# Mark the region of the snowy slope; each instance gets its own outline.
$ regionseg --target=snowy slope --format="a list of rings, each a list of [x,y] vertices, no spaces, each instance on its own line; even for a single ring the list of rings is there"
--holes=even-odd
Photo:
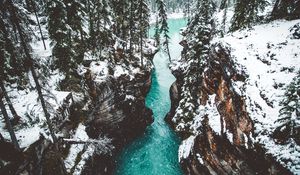
[[[49,134],[48,130],[45,126],[46,119],[44,114],[39,100],[37,91],[35,89],[35,85],[34,81],[30,72],[28,72],[27,79],[28,77],[29,84],[27,88],[23,90],[18,90],[16,84],[6,87],[10,98],[14,107],[18,114],[21,118],[19,122],[21,124],[14,128],[18,142],[22,148],[26,148],[39,139],[40,135],[41,134],[47,138],[52,139],[47,135]],[[43,90],[45,95],[44,97],[49,108],[48,109],[52,119],[53,118],[56,117],[57,109],[62,106],[64,99],[71,93],[69,92],[56,91],[58,84],[65,76],[57,71],[50,71],[50,77],[45,77],[42,69],[38,70],[40,77],[40,82],[43,82]],[[42,40],[36,38],[31,44],[33,51],[33,56],[37,62],[39,62],[42,67],[46,67],[49,62],[52,50],[50,46],[50,39],[45,39],[46,49],[45,51]],[[7,130],[4,128],[5,124],[4,119],[0,119],[0,131],[6,139],[11,140]],[[7,105],[6,106],[10,118],[13,118]],[[42,30],[46,33],[45,26],[42,26]],[[35,20],[35,17],[31,16],[32,20]]]
[[[285,145],[277,144],[270,136],[276,127],[276,120],[278,119],[280,107],[279,102],[283,99],[284,87],[288,85],[296,75],[300,68],[300,39],[292,39],[290,29],[291,27],[300,22],[300,20],[289,21],[281,20],[262,25],[258,25],[249,30],[244,30],[232,33],[227,35],[223,38],[217,38],[213,40],[213,44],[220,42],[225,45],[229,45],[232,49],[231,55],[235,62],[239,71],[244,71],[248,76],[247,80],[243,83],[239,82],[234,85],[236,91],[246,98],[247,106],[247,110],[250,114],[250,116],[255,123],[255,128],[256,142],[262,143],[269,153],[273,155],[281,164],[296,174],[300,173],[300,147],[292,141]]]

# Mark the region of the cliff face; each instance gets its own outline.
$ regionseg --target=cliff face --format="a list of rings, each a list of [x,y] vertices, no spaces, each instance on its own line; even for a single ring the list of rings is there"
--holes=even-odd
[[[201,108],[206,108],[207,110],[201,112],[194,121],[186,123],[185,129],[179,128],[180,124],[182,120],[170,120],[171,116],[175,115],[175,111],[180,100],[180,94],[177,89],[181,89],[180,85],[182,82],[178,81],[173,84],[170,91],[172,102],[172,109],[167,118],[173,127],[185,138],[190,137],[181,146],[179,152],[180,162],[186,174],[253,174],[257,173],[262,174],[274,174],[286,172],[283,168],[279,166],[271,159],[264,156],[264,151],[258,146],[252,144],[252,137],[254,126],[253,122],[247,113],[245,101],[234,89],[231,83],[239,81],[244,82],[246,78],[245,74],[237,72],[234,67],[235,63],[230,59],[230,51],[225,47],[221,45],[213,45],[211,48],[209,66],[202,75],[202,81],[200,91],[198,92]],[[193,129],[187,128],[197,124],[197,135],[194,136]]]
[[[115,166],[114,158],[123,147],[129,142],[138,136],[144,133],[145,129],[153,122],[153,114],[151,110],[145,106],[145,98],[151,86],[151,75],[153,64],[152,66],[151,60],[156,52],[155,48],[150,52],[152,53],[145,58],[143,67],[140,65],[140,61],[136,56],[126,61],[123,59],[116,61],[112,60],[96,61],[92,61],[84,67],[83,66],[79,67],[78,72],[83,78],[86,89],[86,96],[88,100],[84,108],[88,114],[86,115],[84,120],[85,130],[89,138],[96,139],[106,137],[110,139],[113,150],[108,152],[108,154],[102,154],[100,149],[100,154],[95,151],[87,161],[83,173],[88,174],[112,174]]]
[[[110,136],[120,147],[138,135],[142,134],[147,126],[153,122],[152,111],[145,106],[145,97],[151,85],[151,70],[149,71],[144,71],[137,74],[131,79],[128,75],[121,76],[116,79],[112,77],[107,77],[107,79],[101,83],[89,82],[94,80],[87,79],[87,84],[89,84],[89,92],[93,102],[92,112],[89,116],[87,123],[87,133],[92,138],[98,138],[100,134]],[[90,77],[87,74],[86,77]]]
[[[279,150],[284,149],[284,144],[279,144],[271,138],[273,127],[268,127],[276,122],[275,116],[273,111],[279,111],[278,105],[279,101],[280,87],[274,86],[269,89],[268,81],[263,81],[267,77],[272,78],[282,73],[277,66],[282,67],[288,67],[289,63],[280,61],[283,59],[276,47],[280,47],[281,52],[286,49],[289,50],[288,45],[294,47],[295,40],[287,40],[284,47],[272,40],[267,40],[265,46],[261,41],[258,45],[253,45],[254,38],[258,37],[256,31],[251,31],[247,33],[236,34],[237,41],[235,45],[231,46],[224,42],[231,40],[222,39],[214,41],[210,48],[210,52],[206,63],[202,73],[193,83],[188,83],[190,78],[186,73],[186,67],[177,65],[186,65],[188,61],[181,59],[178,64],[171,67],[177,80],[172,86],[170,90],[172,105],[171,109],[166,119],[171,125],[182,137],[183,141],[179,149],[179,160],[186,174],[291,174],[291,171],[297,172],[297,165],[291,162],[290,167],[285,165],[282,160],[294,162],[298,160],[294,148],[289,150],[285,153],[296,156],[290,159],[285,158],[281,153],[274,153],[269,145],[273,145],[273,150]],[[278,85],[281,80],[280,76],[272,80]],[[244,44],[241,35],[245,35],[248,40]],[[264,47],[268,48],[269,52],[263,53]],[[288,36],[288,28],[283,35]],[[290,72],[289,81],[294,73]],[[260,73],[257,79],[255,71]],[[256,55],[252,60],[252,54]],[[285,59],[294,57],[287,56]],[[274,119],[268,121],[269,117]],[[242,43],[237,44],[238,40]],[[193,68],[188,67],[189,71]],[[277,25],[279,29],[280,24]]]

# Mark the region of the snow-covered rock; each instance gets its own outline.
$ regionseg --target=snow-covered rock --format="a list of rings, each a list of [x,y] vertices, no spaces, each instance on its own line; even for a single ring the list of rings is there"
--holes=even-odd
[[[212,41],[207,61],[209,66],[204,68],[199,86],[192,77],[185,77],[186,73],[193,68],[193,61],[181,59],[171,65],[171,69],[178,80],[171,87],[172,108],[167,118],[173,128],[185,138],[195,137],[192,151],[188,148],[184,151],[186,140],[180,148],[181,162],[187,172],[196,170],[200,171],[220,174],[238,171],[239,172],[248,171],[252,172],[261,171],[273,171],[299,174],[299,163],[300,157],[299,146],[292,139],[283,145],[276,142],[272,137],[281,107],[279,103],[284,97],[285,87],[289,85],[299,70],[300,40],[292,37],[297,31],[297,25],[300,20],[286,21],[282,19],[265,24],[257,25],[250,29],[243,30],[228,34],[223,37],[215,37]],[[263,162],[267,162],[273,166],[257,167],[252,167],[255,163],[248,159],[243,159],[238,156],[250,157],[253,153]],[[235,164],[243,161],[243,165],[235,169]],[[243,150],[235,151],[237,145]],[[200,99],[193,99],[196,94]],[[222,155],[232,156],[228,159]],[[191,152],[194,154],[184,154],[186,152]],[[235,152],[239,153],[233,156]]]

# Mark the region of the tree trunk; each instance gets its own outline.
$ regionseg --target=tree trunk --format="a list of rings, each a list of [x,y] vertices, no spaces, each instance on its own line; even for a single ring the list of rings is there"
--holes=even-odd
[[[133,40],[132,42],[133,38],[133,0],[130,0],[130,29],[129,27],[130,33],[130,49],[129,47],[130,59],[131,59],[133,53],[133,49],[132,44],[133,46]]]
[[[143,68],[143,27],[142,20],[143,16],[142,9],[142,2],[143,4],[142,0],[140,0],[140,45],[141,59],[141,65]]]
[[[220,6],[220,10],[222,10],[226,8],[227,8],[227,0],[222,0]]]
[[[40,32],[41,37],[44,47],[45,51],[46,49],[46,47],[43,35],[40,23],[38,17],[36,10],[36,6],[34,2],[31,0],[30,1],[30,2],[32,5],[33,10],[35,14],[38,25]]]
[[[7,103],[12,114],[14,119],[17,120],[21,119],[20,118],[20,117],[17,113],[14,107],[13,108],[12,102],[11,102],[6,90],[4,86],[3,81],[0,82],[0,87],[2,90],[3,95]]]
[[[2,100],[2,99],[4,95],[4,93],[1,87],[0,90],[0,106],[3,116],[5,120],[6,125],[10,135],[12,141],[16,148],[17,149],[19,150],[20,149],[15,133],[13,130],[12,126],[10,122],[9,117],[4,104]]]
[[[171,62],[171,57],[169,47],[168,38],[167,40],[166,43],[167,41],[166,46],[167,52],[169,59],[170,64]]]
[[[187,9],[188,7],[187,11],[188,10],[187,14],[188,12],[188,23],[190,20],[190,0],[188,0],[187,4],[188,2]]]
[[[13,65],[17,65],[18,64],[17,61],[16,56],[13,49],[14,49],[14,46],[12,42],[9,37],[9,34],[5,27],[5,24],[3,18],[0,18],[0,29],[3,33],[4,34],[5,42],[7,45],[6,49],[9,53],[10,55],[10,59],[12,60],[10,60]]]

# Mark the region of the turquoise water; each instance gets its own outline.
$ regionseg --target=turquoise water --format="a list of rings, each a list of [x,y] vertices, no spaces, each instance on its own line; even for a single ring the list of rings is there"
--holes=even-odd
[[[153,124],[148,127],[144,135],[136,140],[123,150],[117,161],[116,175],[178,175],[182,174],[178,160],[178,155],[179,139],[164,120],[165,115],[167,114],[170,108],[169,88],[175,79],[168,68],[168,63],[169,63],[167,55],[162,52],[156,54],[154,60],[155,70],[152,75],[152,85],[149,93],[146,98],[146,105],[153,110],[155,120]],[[177,59],[180,55],[182,49],[179,44],[181,37],[178,30],[186,25],[186,21],[183,19],[170,19],[168,21],[170,30],[169,34],[171,38],[170,49],[172,59]]]

